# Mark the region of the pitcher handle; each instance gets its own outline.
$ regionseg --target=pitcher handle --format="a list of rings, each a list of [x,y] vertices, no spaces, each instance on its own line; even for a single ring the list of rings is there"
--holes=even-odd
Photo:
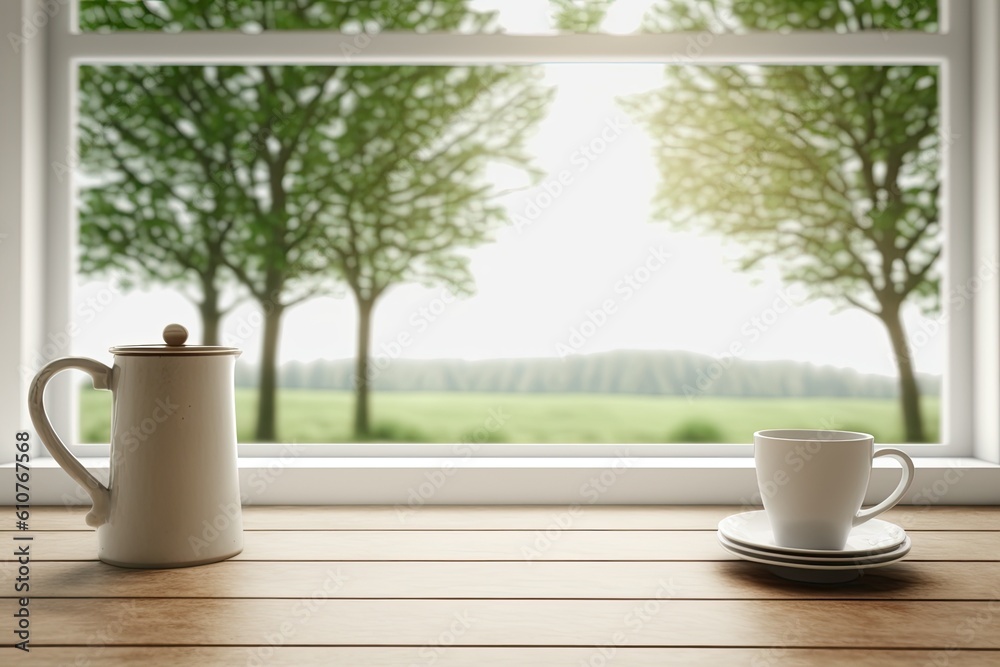
[[[45,412],[43,399],[45,386],[58,373],[64,370],[75,369],[84,371],[90,375],[95,389],[111,390],[112,369],[102,363],[92,359],[79,357],[58,359],[49,363],[40,370],[31,383],[28,398],[28,404],[30,417],[40,439],[53,458],[91,497],[93,506],[86,517],[86,523],[95,528],[107,522],[110,506],[110,492],[66,447],[54,430]]]

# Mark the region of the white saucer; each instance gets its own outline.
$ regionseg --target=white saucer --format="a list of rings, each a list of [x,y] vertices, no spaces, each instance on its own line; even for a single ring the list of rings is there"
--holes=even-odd
[[[755,556],[729,546],[720,539],[720,543],[726,551],[742,559],[766,565],[769,571],[777,576],[794,581],[808,583],[833,584],[848,583],[862,576],[865,570],[886,566],[902,560],[910,548],[910,541],[907,537],[904,541],[905,549],[894,559],[878,562],[858,561],[848,561],[841,565],[817,564],[793,561],[786,558]]]
[[[875,555],[889,552],[899,547],[906,539],[906,532],[897,525],[878,519],[873,519],[852,529],[844,549],[840,550],[821,550],[785,547],[776,544],[766,511],[760,510],[732,515],[722,520],[718,525],[719,533],[738,546],[748,547],[782,556],[797,555],[820,557],[838,557],[842,558],[865,557],[870,558]]]
[[[890,563],[900,559],[910,551],[912,544],[908,536],[901,545],[890,551],[863,557],[819,557],[788,554],[780,554],[758,550],[732,542],[720,533],[716,535],[720,542],[727,550],[748,556],[786,565],[815,565],[825,567],[841,568],[845,567],[849,568],[861,565],[871,565],[883,563]]]

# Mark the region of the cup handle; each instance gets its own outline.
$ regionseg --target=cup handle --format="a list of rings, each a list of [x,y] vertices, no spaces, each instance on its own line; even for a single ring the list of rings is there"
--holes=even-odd
[[[899,484],[890,496],[880,503],[868,509],[862,509],[854,517],[852,525],[857,526],[879,515],[894,506],[908,490],[913,480],[915,470],[912,460],[906,453],[894,448],[883,448],[873,453],[873,459],[882,456],[890,456],[899,460],[902,465],[902,476]]]
[[[93,505],[86,517],[86,523],[95,528],[107,522],[110,506],[110,492],[66,447],[54,430],[45,412],[43,398],[46,385],[56,374],[64,370],[75,369],[84,371],[91,376],[94,388],[110,390],[113,370],[97,360],[82,358],[65,358],[52,361],[41,369],[31,383],[28,398],[28,404],[30,417],[40,439],[55,461],[90,495]]]

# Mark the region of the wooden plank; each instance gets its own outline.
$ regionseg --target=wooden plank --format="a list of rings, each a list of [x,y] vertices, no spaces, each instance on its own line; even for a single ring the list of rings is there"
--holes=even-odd
[[[359,560],[368,561],[402,560],[413,561],[439,560],[506,561],[518,560],[569,561],[608,560],[622,561],[733,560],[717,543],[714,531],[554,531],[246,531],[245,548],[237,560],[286,561],[314,560],[327,561]],[[1000,532],[978,532],[914,531],[910,560],[1000,561]],[[97,553],[96,532],[50,532],[35,533],[32,549],[32,560],[40,561],[94,560]],[[5,551],[2,560],[13,560],[13,551]],[[0,533],[0,539],[9,540],[11,532]]]
[[[736,506],[611,506],[583,505],[572,509],[566,506],[425,506],[421,507],[355,506],[317,507],[313,506],[267,507],[249,506],[244,508],[245,528],[249,530],[397,530],[404,529],[443,530],[536,530],[562,525],[568,518],[575,530],[713,530],[721,519],[733,513],[750,509]],[[1000,507],[920,506],[898,506],[885,514],[884,519],[898,523],[908,530],[1000,530]],[[31,525],[33,530],[88,530],[84,518],[88,507],[33,507]],[[0,506],[0,515],[12,515],[12,508]]]
[[[667,665],[696,665],[700,667],[732,667],[736,665],[780,665],[784,667],[904,667],[943,665],[950,667],[994,667],[1000,663],[1000,651],[963,651],[871,650],[842,649],[834,650],[798,649],[779,646],[756,649],[727,649],[683,648],[663,649],[617,648],[607,650],[560,648],[471,648],[351,647],[347,648],[266,646],[240,647],[34,647],[30,654],[17,657],[17,664],[100,665],[104,667],[174,667],[178,665],[234,665],[286,667],[328,667],[332,665],[349,665],[353,667],[411,667],[418,665],[441,667],[509,667],[575,667],[610,664],[634,667],[663,667]]]
[[[906,562],[869,572],[855,584],[843,587],[826,587],[798,584],[775,577],[759,566],[742,562],[599,563],[595,562],[348,562],[335,564],[319,562],[284,563],[231,561],[202,567],[155,571],[122,569],[94,562],[36,562],[31,565],[31,597],[75,597],[309,598],[329,580],[339,582],[329,597],[347,598],[586,599],[639,599],[652,597],[661,582],[666,582],[672,598],[695,599],[818,599],[987,600],[1000,599],[1000,563]],[[12,562],[0,565],[0,589],[6,597],[12,597],[17,568]],[[997,582],[992,589],[986,582]]]
[[[585,600],[354,600],[325,599],[321,590],[313,600],[149,599],[40,599],[32,601],[32,645],[84,644],[99,636],[106,645],[281,645],[389,645],[423,647],[439,645],[486,646],[628,646],[869,648],[945,649],[952,646],[968,649],[1000,649],[1000,602],[821,601]]]

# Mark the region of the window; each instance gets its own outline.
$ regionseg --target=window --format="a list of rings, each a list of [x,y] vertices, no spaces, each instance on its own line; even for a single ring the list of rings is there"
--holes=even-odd
[[[742,443],[749,434],[779,420],[873,432],[881,442],[937,441],[943,330],[917,306],[934,307],[939,269],[937,67],[923,66],[778,67],[741,68],[576,63],[502,67],[258,66],[80,66],[80,288],[76,311],[107,306],[77,341],[98,353],[110,336],[142,337],[156,316],[188,322],[202,340],[247,348],[239,364],[241,440],[456,442],[475,439],[519,443]],[[892,88],[868,112],[878,129],[857,154],[897,148],[898,200],[915,222],[892,231],[912,247],[891,289],[912,281],[900,309],[873,318],[883,257],[873,228],[848,236],[873,214],[856,206],[882,206],[842,151],[848,140],[833,122],[865,122],[851,96],[882,85]],[[921,336],[911,345],[920,397],[915,397],[917,433],[905,433],[889,332]],[[109,394],[87,390],[81,425],[84,442],[108,441]],[[277,419],[257,419],[262,368],[278,366]],[[781,263],[801,262],[802,268],[741,271],[738,264],[781,252]],[[288,221],[250,233],[278,195]],[[361,374],[370,382],[371,423],[356,424]],[[360,331],[370,331],[365,371],[355,363]],[[888,138],[888,130],[907,112],[915,133]],[[843,94],[841,107],[832,112],[824,86]],[[848,162],[828,179],[813,165]],[[841,315],[830,312],[850,298],[861,305]],[[440,143],[405,143],[425,136],[449,137]],[[237,201],[252,202],[245,212],[226,210]],[[268,321],[281,342],[267,346]],[[763,109],[742,109],[749,93]],[[489,156],[481,167],[466,156]]]
[[[236,342],[247,350],[238,373],[242,441],[412,443],[414,452],[450,452],[432,445],[471,441],[489,451],[528,456],[587,452],[711,456],[746,455],[752,430],[787,422],[874,431],[879,442],[908,442],[911,454],[969,456],[992,426],[973,387],[992,387],[997,369],[978,366],[980,304],[996,274],[976,244],[973,224],[970,2],[859,1],[831,10],[782,12],[779,3],[634,2],[413,3],[128,3],[82,0],[73,11],[53,15],[50,26],[48,218],[56,241],[49,246],[45,330],[63,331],[100,307],[105,313],[57,352],[100,354],[106,344],[148,341],[166,321],[190,322],[194,337]],[[197,270],[176,271],[156,252],[191,240],[199,229],[242,253],[217,265],[226,277],[198,284]],[[52,390],[52,400],[84,407],[56,428],[82,442],[107,440],[107,398],[67,383]],[[255,410],[266,306],[280,311],[276,416],[266,420]],[[300,243],[291,250],[264,242],[258,229],[225,221],[267,217],[276,193],[287,196],[282,239]],[[294,148],[278,181],[267,164],[295,133],[312,137]],[[383,251],[375,260],[337,243],[353,232]],[[277,264],[288,270],[279,298],[260,280]],[[467,129],[480,161],[447,152]],[[359,382],[372,390],[365,418],[356,409]],[[376,266],[396,279],[384,285],[361,269]],[[895,286],[904,293],[899,304],[881,302]],[[866,190],[865,176],[893,184]],[[369,366],[351,365],[361,346]],[[351,200],[360,191],[381,208]],[[202,260],[188,247],[179,259]]]

